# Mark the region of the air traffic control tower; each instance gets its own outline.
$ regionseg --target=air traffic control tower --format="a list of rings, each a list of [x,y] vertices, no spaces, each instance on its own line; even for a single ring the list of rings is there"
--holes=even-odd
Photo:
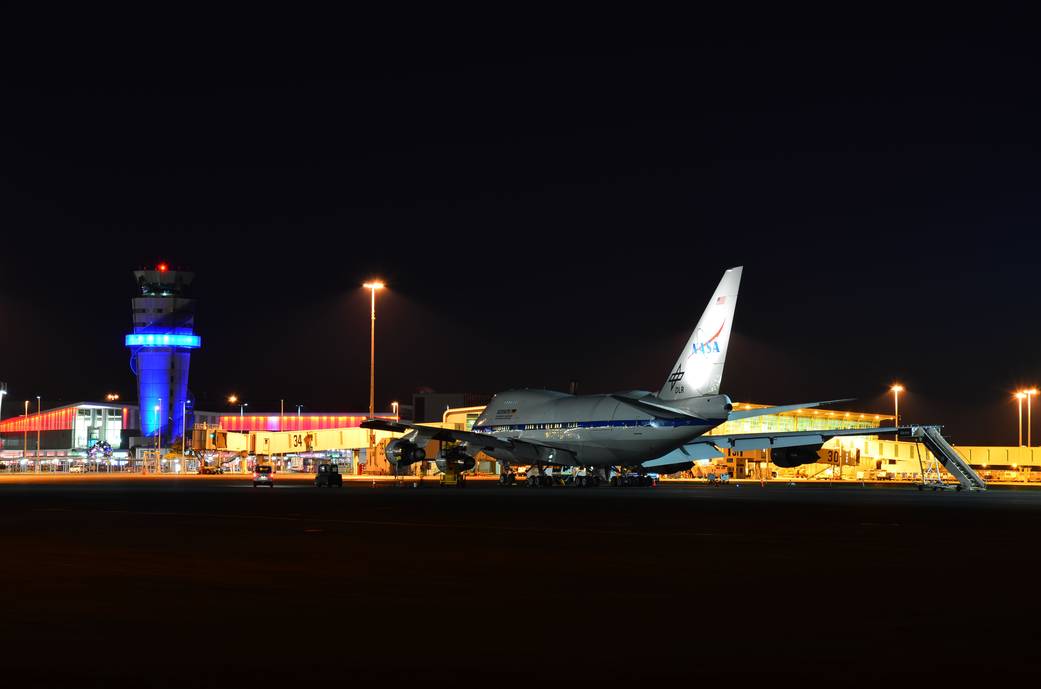
[[[200,338],[193,333],[195,300],[188,297],[194,273],[171,269],[163,262],[153,269],[133,271],[140,293],[132,300],[134,332],[126,336],[125,343],[131,350],[131,368],[137,376],[141,427],[144,435],[154,438],[159,433],[161,445],[181,436],[183,427],[191,427],[191,420],[183,418],[191,413],[191,402],[188,395],[188,380],[191,351],[201,345]]]

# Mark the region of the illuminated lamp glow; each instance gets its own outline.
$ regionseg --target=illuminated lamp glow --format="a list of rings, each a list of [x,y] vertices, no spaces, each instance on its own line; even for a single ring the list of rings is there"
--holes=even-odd
[[[168,265],[165,263],[159,263],[157,266],[157,270],[160,272],[167,272],[168,270]]]
[[[125,336],[125,346],[150,347],[170,347],[199,348],[201,345],[201,339],[198,335],[184,334],[175,334],[150,333],[146,334],[130,334]]]

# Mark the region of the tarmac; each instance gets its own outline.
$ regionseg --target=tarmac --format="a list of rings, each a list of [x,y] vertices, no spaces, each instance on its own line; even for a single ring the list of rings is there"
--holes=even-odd
[[[309,686],[332,683],[409,681],[438,686],[569,681],[675,681],[698,675],[809,673],[832,679],[912,672],[965,674],[1041,670],[1037,641],[1041,491],[997,488],[984,493],[920,492],[909,486],[663,483],[653,488],[530,488],[475,481],[461,489],[385,481],[347,481],[342,489],[315,489],[305,478],[280,480],[274,489],[252,489],[249,475],[142,479],[118,475],[0,478],[0,522],[3,526],[0,641],[5,677],[19,679],[13,686]]]

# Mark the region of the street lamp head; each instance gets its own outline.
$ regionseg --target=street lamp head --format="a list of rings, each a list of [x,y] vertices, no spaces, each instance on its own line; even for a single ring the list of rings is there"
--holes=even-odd
[[[229,396],[227,401],[231,404],[234,404],[238,402],[238,397],[234,394]]]
[[[1021,400],[1027,397],[1027,394],[1023,391],[1019,391],[1015,393],[1014,397],[1017,399]]]
[[[893,384],[890,389],[891,391],[895,393],[899,393],[904,391],[904,387],[902,385],[898,384]]]
[[[363,284],[363,288],[364,287],[368,289],[375,290],[381,289],[385,287],[384,283],[381,281],[370,281]]]
[[[1037,395],[1040,391],[1036,388],[1031,388],[1023,391],[1026,395],[1031,396]]]

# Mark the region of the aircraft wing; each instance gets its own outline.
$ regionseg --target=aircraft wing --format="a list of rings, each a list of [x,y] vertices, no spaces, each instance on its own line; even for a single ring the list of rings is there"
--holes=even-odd
[[[416,441],[422,443],[434,440],[462,442],[475,452],[480,451],[499,460],[522,463],[544,462],[549,464],[576,465],[577,461],[573,451],[546,443],[538,443],[520,439],[500,438],[488,434],[448,429],[414,423],[375,419],[362,422],[362,428],[400,433],[417,433]]]
[[[642,466],[650,469],[674,465],[695,460],[723,457],[722,449],[729,449],[738,451],[764,449],[772,449],[805,446],[819,446],[836,436],[863,436],[893,433],[908,427],[876,427],[878,428],[783,432],[769,432],[721,435],[704,435],[660,458],[643,462]]]
[[[479,448],[513,449],[516,441],[503,440],[487,434],[447,429],[415,423],[377,419],[373,419],[361,423],[362,428],[400,433],[416,432],[426,441],[433,440],[465,442]]]
[[[903,427],[875,427],[877,428],[782,432],[768,432],[722,435],[703,435],[687,446],[707,443],[722,449],[749,450],[816,445],[822,444],[833,437],[842,436],[865,436],[895,433]]]

